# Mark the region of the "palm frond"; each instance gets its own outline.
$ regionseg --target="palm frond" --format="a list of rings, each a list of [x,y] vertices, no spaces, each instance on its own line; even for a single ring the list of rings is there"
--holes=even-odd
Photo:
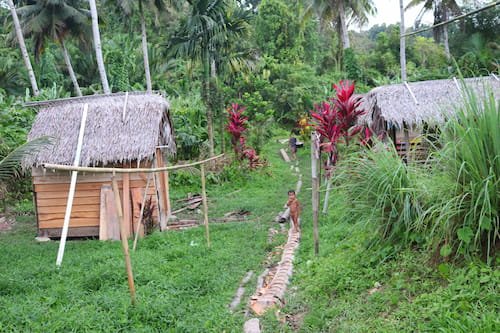
[[[11,152],[0,161],[0,182],[19,175],[20,165],[21,161],[26,157],[37,153],[41,149],[46,147],[52,144],[50,138],[46,137],[42,137],[35,140],[26,143],[20,146]]]

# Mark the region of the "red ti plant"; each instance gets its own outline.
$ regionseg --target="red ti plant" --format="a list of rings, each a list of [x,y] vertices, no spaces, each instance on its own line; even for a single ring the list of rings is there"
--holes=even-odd
[[[242,115],[246,108],[236,103],[232,103],[230,107],[227,109],[228,115],[228,123],[226,128],[231,135],[231,143],[237,157],[240,158],[243,152],[243,149],[245,145],[245,139],[243,134],[247,129],[246,123],[248,118]]]
[[[315,129],[320,134],[322,143],[320,145],[323,150],[328,153],[329,158],[327,164],[328,169],[332,166],[336,164],[337,158],[337,150],[336,148],[337,142],[341,134],[342,129],[338,121],[339,117],[337,109],[331,103],[323,102],[314,106],[316,112],[312,112],[311,115],[316,122]],[[328,174],[329,170],[327,170]]]
[[[338,112],[338,121],[341,128],[341,132],[347,145],[349,144],[349,139],[358,133],[362,130],[362,126],[357,125],[357,118],[366,112],[361,107],[361,96],[355,96],[354,94],[355,84],[348,81],[340,81],[338,85],[334,84],[333,87],[337,92],[337,96],[331,99]]]

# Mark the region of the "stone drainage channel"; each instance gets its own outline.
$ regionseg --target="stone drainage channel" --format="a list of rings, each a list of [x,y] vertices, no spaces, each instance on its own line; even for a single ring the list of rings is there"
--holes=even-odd
[[[270,263],[273,257],[281,252],[281,259],[278,264],[267,268],[264,271],[258,278],[256,291],[249,301],[249,308],[253,314],[258,317],[265,313],[270,307],[280,307],[284,305],[284,296],[291,274],[292,276],[294,254],[299,245],[300,238],[300,234],[296,232],[290,227],[288,231],[288,237],[286,243],[268,254],[266,262]],[[239,303],[244,292],[244,286],[250,279],[254,272],[248,272],[242,281],[234,299],[229,308],[234,311]],[[254,317],[246,321],[244,325],[244,333],[261,333],[259,318]],[[302,176],[298,167],[298,161],[294,165],[290,165],[291,169],[298,178],[296,189],[296,193],[299,194],[302,184]],[[284,225],[280,224],[282,230],[278,231],[272,227],[269,230],[268,239],[268,243],[272,243],[274,236],[279,233],[286,233],[286,229]],[[281,213],[277,217],[288,217],[290,212],[286,211]],[[250,311],[247,310],[246,316],[250,316]]]

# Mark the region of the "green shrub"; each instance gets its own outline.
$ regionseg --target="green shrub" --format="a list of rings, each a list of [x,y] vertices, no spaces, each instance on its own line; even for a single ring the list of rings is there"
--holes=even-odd
[[[435,170],[435,177],[439,177],[445,182],[435,186],[445,186],[445,184],[453,184],[426,211],[424,218],[433,225],[431,231],[436,243],[446,243],[446,253],[450,254],[455,253],[459,255],[480,254],[489,259],[494,255],[500,229],[499,225],[500,189],[499,185],[500,165],[500,105],[491,92],[483,100],[468,90],[463,106],[445,126],[441,138],[443,149],[437,153],[438,164]]]
[[[352,202],[353,217],[357,218],[375,226],[378,235],[377,240],[395,244],[401,243],[408,244],[421,240],[416,222],[418,216],[422,210],[415,177],[416,173],[413,167],[406,165],[397,154],[394,146],[385,146],[380,143],[371,150],[365,150],[360,153],[353,153],[339,164],[339,174],[337,179],[347,192],[349,201]]]

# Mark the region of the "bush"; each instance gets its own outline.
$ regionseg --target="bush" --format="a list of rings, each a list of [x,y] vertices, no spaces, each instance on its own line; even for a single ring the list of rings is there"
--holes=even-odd
[[[498,241],[499,225],[500,189],[499,185],[500,165],[500,106],[492,92],[482,101],[472,91],[468,91],[463,106],[446,125],[442,133],[441,142],[444,148],[437,153],[438,163],[435,173],[435,177],[440,177],[445,183],[453,184],[426,212],[424,218],[433,225],[431,230],[436,242],[446,244],[445,254],[480,254],[489,259],[493,256]],[[444,185],[435,183],[437,187]]]

